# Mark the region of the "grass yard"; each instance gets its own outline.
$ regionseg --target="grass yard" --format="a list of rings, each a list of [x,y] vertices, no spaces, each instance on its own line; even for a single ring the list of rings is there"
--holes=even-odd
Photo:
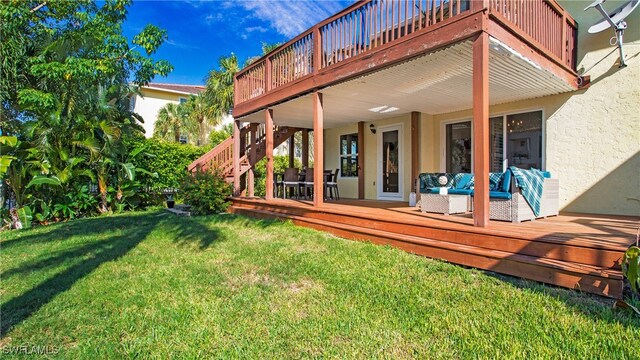
[[[0,255],[3,356],[18,346],[49,346],[54,358],[113,358],[117,357],[162,358],[281,358],[286,357],[397,358],[591,358],[621,359],[638,357],[640,321],[630,310],[613,310],[609,300],[462,267],[405,253],[396,249],[340,239],[327,234],[279,222],[261,221],[230,215],[195,218],[179,218],[156,211],[80,220],[31,230],[0,233]]]

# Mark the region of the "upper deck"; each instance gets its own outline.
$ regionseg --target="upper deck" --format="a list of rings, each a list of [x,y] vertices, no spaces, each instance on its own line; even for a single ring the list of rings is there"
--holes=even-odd
[[[400,62],[411,59],[445,46],[471,38],[483,31],[540,64],[548,71],[563,80],[573,88],[577,88],[576,57],[577,23],[555,0],[365,0],[357,2],[309,29],[256,61],[236,74],[234,81],[234,117],[240,117],[312,91],[364,75]]]

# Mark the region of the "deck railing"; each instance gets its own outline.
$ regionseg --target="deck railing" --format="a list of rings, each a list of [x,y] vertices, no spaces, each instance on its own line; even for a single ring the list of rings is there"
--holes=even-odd
[[[555,0],[365,0],[354,4],[316,25],[239,72],[235,77],[236,105],[262,96],[276,89],[291,85],[299,80],[316,74],[329,72],[333,67],[380,47],[397,42],[417,32],[426,31],[447,20],[483,10],[487,11],[506,26],[559,63],[571,69],[575,70],[576,23]]]
[[[322,57],[320,67],[324,68],[360,54],[387,43],[393,42],[414,32],[430,26],[459,14],[469,9],[470,0],[426,0],[384,1],[367,2],[347,13],[329,21],[320,26]]]
[[[529,39],[528,40],[547,52],[558,61],[571,69],[575,69],[575,58],[574,53],[576,45],[576,35],[577,27],[576,23],[566,11],[554,0],[490,0],[490,12],[501,21],[524,32]]]

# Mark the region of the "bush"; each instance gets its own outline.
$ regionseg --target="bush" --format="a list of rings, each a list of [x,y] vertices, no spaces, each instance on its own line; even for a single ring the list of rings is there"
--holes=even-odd
[[[232,186],[225,181],[225,179],[219,171],[215,169],[214,173],[198,171],[184,178],[180,188],[180,193],[185,203],[191,206],[194,213],[199,215],[224,212],[227,208],[229,204],[228,197],[232,196]]]
[[[156,138],[149,139],[143,138],[129,139],[128,148],[134,148],[144,145],[144,152],[149,153],[152,157],[142,157],[133,161],[135,166],[146,169],[149,173],[157,173],[159,177],[155,178],[145,174],[141,174],[136,178],[140,183],[143,188],[148,187],[156,189],[173,188],[178,188],[186,175],[188,165],[208,151],[209,148],[171,142],[167,142]]]

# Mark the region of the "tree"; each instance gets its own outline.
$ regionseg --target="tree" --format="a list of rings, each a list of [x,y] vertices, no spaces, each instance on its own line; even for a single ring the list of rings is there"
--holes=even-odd
[[[14,150],[14,158],[7,171],[15,194],[27,208],[29,201],[52,202],[69,198],[69,192],[82,182],[97,178],[102,198],[101,208],[106,211],[107,191],[111,183],[117,184],[122,174],[118,160],[127,149],[123,149],[121,138],[142,133],[141,118],[128,110],[129,81],[139,86],[146,84],[157,75],[167,75],[173,67],[164,60],[155,61],[152,56],[167,37],[166,31],[149,24],[130,41],[121,32],[131,0],[80,0],[75,1],[20,1],[0,2],[0,56],[2,63],[0,70],[0,126],[5,134],[14,135],[20,140],[20,146]]]
[[[224,126],[219,130],[213,129],[209,136],[209,142],[212,147],[214,147],[226,140],[228,138],[232,136],[233,132],[233,123],[229,123]]]
[[[233,108],[234,102],[234,76],[239,70],[238,61],[236,55],[232,53],[229,57],[221,57],[218,62],[219,68],[211,70],[206,81],[206,89],[204,93],[204,97],[207,105],[207,115],[214,119],[220,120]]]
[[[169,141],[179,142],[182,129],[187,127],[186,119],[180,108],[180,105],[175,103],[168,103],[159,110],[157,120],[154,126],[154,132],[153,136],[159,138]]]
[[[197,136],[198,140],[196,145],[203,146],[206,142],[207,129],[220,123],[220,118],[214,117],[208,114],[207,103],[202,95],[193,95],[189,97],[188,101],[182,104],[184,114],[187,118],[187,123],[198,126]]]

